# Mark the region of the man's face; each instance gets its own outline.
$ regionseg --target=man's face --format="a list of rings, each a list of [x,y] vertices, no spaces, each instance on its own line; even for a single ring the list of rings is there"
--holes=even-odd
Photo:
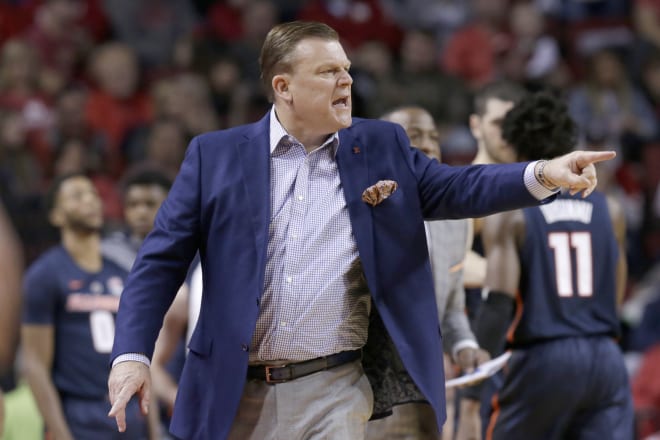
[[[103,218],[102,203],[97,191],[92,182],[88,178],[80,176],[81,177],[73,177],[63,182],[59,190],[51,217],[53,224],[62,229],[69,229],[77,232],[90,233],[95,233],[101,230],[103,223]]]
[[[312,38],[300,41],[291,55],[292,73],[281,75],[288,81],[285,99],[290,101],[296,122],[302,125],[306,132],[321,135],[329,134],[351,125],[351,87],[353,80],[348,71],[350,63],[340,43],[336,41]]]
[[[415,108],[410,108],[397,111],[389,115],[388,120],[400,124],[404,129],[409,138],[411,145],[419,149],[429,157],[441,160],[441,155],[439,143],[439,133],[432,117],[429,113],[424,110]]]
[[[495,163],[510,163],[516,161],[516,155],[514,149],[506,143],[502,137],[502,132],[501,127],[506,113],[514,106],[513,102],[500,100],[495,98],[491,98],[486,102],[485,111],[482,116],[476,115],[472,115],[470,121],[470,126],[472,133],[479,143],[479,148],[484,148],[488,154]]]
[[[124,205],[124,216],[127,224],[132,234],[143,240],[153,227],[156,214],[167,195],[166,190],[158,185],[133,185],[128,188],[125,196]]]

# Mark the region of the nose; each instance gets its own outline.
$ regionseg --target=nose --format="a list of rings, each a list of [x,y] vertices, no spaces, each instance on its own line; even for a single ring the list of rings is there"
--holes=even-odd
[[[338,83],[343,86],[348,86],[352,85],[353,81],[353,79],[349,72],[345,70],[343,70]]]

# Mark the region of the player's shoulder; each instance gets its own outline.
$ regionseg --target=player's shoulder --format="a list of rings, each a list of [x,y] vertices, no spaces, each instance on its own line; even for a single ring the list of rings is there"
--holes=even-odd
[[[65,273],[69,273],[66,267],[69,258],[62,246],[59,245],[47,250],[30,265],[26,271],[23,280],[23,285],[27,294],[40,294],[46,290],[50,290],[50,287],[57,286]]]
[[[32,276],[47,274],[57,274],[61,269],[65,258],[67,258],[66,252],[61,245],[57,245],[47,250],[38,257],[28,268],[26,272],[26,278]]]

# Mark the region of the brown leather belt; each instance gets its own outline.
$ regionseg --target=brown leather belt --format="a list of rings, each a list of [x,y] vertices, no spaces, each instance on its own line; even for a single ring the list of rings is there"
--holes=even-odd
[[[249,366],[247,373],[248,379],[255,379],[262,380],[269,384],[274,384],[286,382],[324,370],[330,369],[349,362],[359,359],[361,356],[361,349],[346,351],[331,355],[300,362],[281,365],[263,365]]]

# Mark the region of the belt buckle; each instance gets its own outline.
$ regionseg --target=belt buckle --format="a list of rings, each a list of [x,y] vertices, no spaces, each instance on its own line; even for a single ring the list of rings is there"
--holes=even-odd
[[[287,366],[288,365],[272,366],[268,365],[266,366],[265,367],[265,382],[268,384],[277,384],[287,382],[288,379],[272,379],[272,374],[271,369],[279,368],[283,368]]]

